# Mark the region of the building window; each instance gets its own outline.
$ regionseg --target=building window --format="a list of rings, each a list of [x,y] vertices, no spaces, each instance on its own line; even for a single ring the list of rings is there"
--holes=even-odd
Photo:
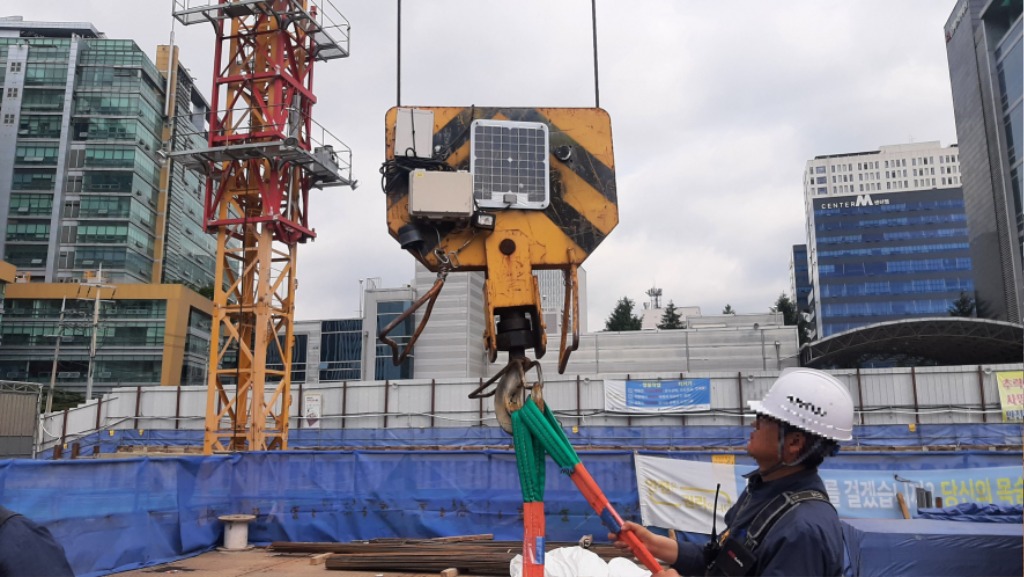
[[[11,62],[10,65],[10,71],[13,72],[20,72],[22,69],[22,62]]]
[[[19,89],[17,88],[8,88],[6,92],[6,96],[9,98],[17,98],[19,93]]]
[[[3,119],[3,123],[6,124],[13,124],[15,121],[15,115],[13,114],[4,114]]]

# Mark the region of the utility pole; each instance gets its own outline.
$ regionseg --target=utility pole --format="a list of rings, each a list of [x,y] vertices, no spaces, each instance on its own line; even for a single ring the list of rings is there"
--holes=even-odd
[[[96,291],[94,297],[94,307],[92,323],[87,380],[85,399],[86,403],[92,398],[92,394],[94,378],[94,369],[97,344],[97,337],[99,321],[100,303],[100,293],[103,288],[115,288],[113,285],[103,285],[102,266],[101,262],[97,276],[93,283],[87,283],[87,286],[95,287]]]
[[[47,396],[45,412],[50,413],[52,409],[52,405],[55,389],[55,385],[58,369],[58,359],[64,331],[64,322],[66,306],[66,296],[62,300],[62,304],[59,317],[58,328],[55,347],[50,376],[49,388]]]

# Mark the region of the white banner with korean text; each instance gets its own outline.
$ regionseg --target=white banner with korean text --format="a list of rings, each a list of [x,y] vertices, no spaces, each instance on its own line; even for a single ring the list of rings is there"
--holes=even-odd
[[[712,511],[714,507],[717,484],[721,484],[718,494],[718,530],[724,529],[724,513],[734,504],[742,485],[737,486],[737,476],[733,465],[644,456],[637,454],[635,459],[641,516],[643,525],[699,533],[710,534],[712,529]]]
[[[1024,471],[1019,467],[974,467],[976,468],[897,470],[834,469],[821,468],[819,472],[831,502],[843,518],[901,518],[897,495],[902,493],[913,514],[917,510],[916,489],[920,488],[931,492],[935,501],[947,507],[965,503],[1016,505],[1024,504]],[[746,484],[743,474],[749,472],[753,467],[715,464],[703,462],[635,455],[637,479],[642,520],[645,525],[709,534],[711,526],[711,514],[716,484],[721,483],[718,511],[721,516],[736,501]],[[719,517],[719,531],[723,525],[723,518]]]

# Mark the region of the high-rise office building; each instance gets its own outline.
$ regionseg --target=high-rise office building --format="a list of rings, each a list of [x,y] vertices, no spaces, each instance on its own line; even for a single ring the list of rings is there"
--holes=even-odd
[[[1024,155],[1024,51],[1022,45],[1022,6],[1020,0],[958,0],[945,26],[946,46],[963,180],[963,186],[971,249],[976,276],[979,313],[990,318],[1020,323],[1024,312],[1024,263],[1022,257],[1024,238],[1024,217],[1021,187],[1022,159]]]
[[[809,274],[806,243],[798,245],[793,245],[790,263],[790,297],[798,312],[803,313],[809,310],[809,296],[812,289]]]
[[[176,51],[161,46],[157,67],[133,41],[108,39],[90,24],[25,22],[16,17],[0,20],[0,77],[3,99],[0,105],[0,219],[7,231],[0,240],[0,254],[34,282],[75,282],[101,267],[106,280],[113,283],[180,283],[196,289],[212,286],[215,240],[202,229],[202,178],[167,158],[168,141],[180,140],[176,128],[182,123],[204,122],[209,109],[187,73],[176,62]]]
[[[812,340],[879,322],[918,317],[947,316],[950,305],[963,293],[975,294],[956,146],[943,147],[937,142],[882,146],[878,151],[819,156],[808,162],[805,174],[805,197],[811,289],[808,306],[812,315]]]
[[[216,241],[202,228],[204,179],[171,158],[171,151],[200,146],[193,141],[206,125],[209,108],[171,46],[158,46],[156,64],[131,40],[109,39],[88,22],[26,22],[20,17],[0,18],[0,227],[0,256],[18,268],[18,282],[11,286],[4,305],[9,321],[2,328],[6,346],[0,349],[0,370],[4,378],[48,382],[54,372],[61,388],[83,389],[91,372],[97,391],[115,384],[203,384],[209,349],[211,304],[193,291],[212,289]],[[95,310],[99,310],[98,323],[81,319]],[[53,372],[57,340],[64,344]],[[103,303],[92,296],[100,291]]]

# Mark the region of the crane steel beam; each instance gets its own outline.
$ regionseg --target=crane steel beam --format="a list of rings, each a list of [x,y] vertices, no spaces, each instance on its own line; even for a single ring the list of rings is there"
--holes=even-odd
[[[333,38],[320,1],[307,11],[307,0],[249,0],[193,6],[185,0],[178,0],[175,16],[182,23],[211,22],[217,34],[207,148],[171,154],[207,175],[204,214],[206,230],[218,236],[204,454],[231,451],[287,449],[295,298],[297,245],[316,236],[308,222],[308,197],[311,186],[354,185],[349,176],[350,162],[338,157],[348,151],[315,140],[311,112],[316,100],[313,89],[313,62],[348,55],[346,21],[343,45]],[[267,368],[267,356],[272,350],[281,361],[279,367]]]

